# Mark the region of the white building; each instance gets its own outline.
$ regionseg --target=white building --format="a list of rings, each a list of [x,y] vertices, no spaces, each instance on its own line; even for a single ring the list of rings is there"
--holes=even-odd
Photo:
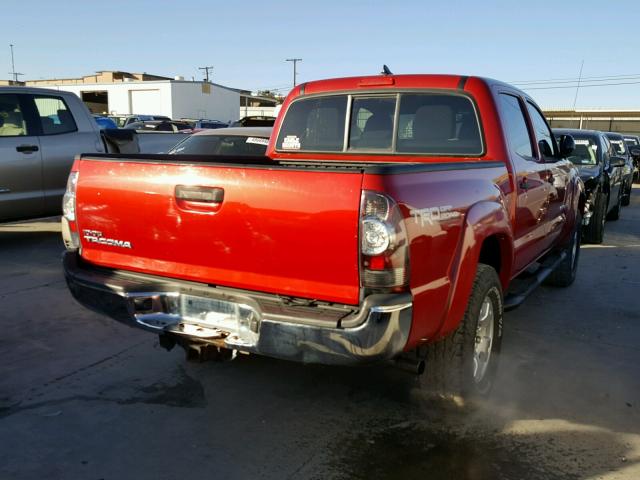
[[[202,81],[186,81],[180,77],[173,79],[143,74],[129,74],[125,72],[99,72],[95,75],[74,79],[56,79],[41,81],[26,81],[27,85],[40,86],[74,92],[89,106],[93,113],[164,115],[174,119],[184,118],[220,120],[226,122],[239,119],[240,93],[236,90],[216,84]]]

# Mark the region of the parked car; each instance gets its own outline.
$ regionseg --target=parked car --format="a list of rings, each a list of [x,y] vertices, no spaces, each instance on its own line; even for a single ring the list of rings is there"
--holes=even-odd
[[[541,281],[566,287],[574,281],[579,261],[581,217],[586,197],[577,170],[567,159],[574,142],[567,134],[558,144],[538,106],[529,95],[507,84],[482,78],[447,75],[384,75],[311,82],[295,87],[287,98],[276,123],[266,157],[194,155],[138,155],[131,159],[88,154],[77,159],[68,183],[63,224],[65,275],[72,295],[83,305],[130,325],[159,334],[162,347],[180,345],[196,357],[232,358],[234,350],[308,363],[355,364],[391,360],[418,373],[425,369],[445,391],[469,396],[485,394],[492,385],[502,338],[504,308],[516,308]]]
[[[207,129],[189,136],[167,152],[173,155],[228,155],[251,156],[265,156],[267,147],[272,129],[271,127],[235,127],[237,128],[214,129]]]
[[[98,125],[99,129],[113,129],[118,128],[118,127],[114,120],[108,117],[103,116],[93,114],[95,115],[92,115]]]
[[[192,125],[186,122],[167,120],[160,121],[154,121],[136,122],[130,123],[123,128],[144,131],[173,132],[178,132],[182,131],[190,133],[193,129]]]
[[[75,155],[82,153],[101,153],[106,151],[100,135],[99,127],[84,104],[75,94],[63,91],[26,87],[0,87],[0,222],[34,218],[60,214],[64,189]]]
[[[169,117],[160,115],[111,115],[108,117],[112,119],[117,123],[118,128],[123,128],[127,126],[132,123],[138,122],[155,121],[168,121],[172,120]]]
[[[631,156],[632,156],[634,168],[633,179],[634,182],[640,182],[640,136],[632,135],[624,135],[624,139]]]
[[[192,122],[192,126],[195,131],[206,129],[217,129],[230,127],[228,123],[217,120],[198,119]]]
[[[626,145],[624,138],[621,134],[613,132],[604,132],[615,149],[616,155],[625,159],[623,188],[622,205],[627,207],[630,203],[630,198],[632,190],[634,171],[634,166],[633,159]]]
[[[234,122],[229,126],[234,127],[272,127],[275,123],[277,117],[261,116],[246,116]]]
[[[590,243],[602,243],[605,229],[605,220],[617,220],[620,216],[623,188],[625,159],[617,157],[612,145],[602,132],[589,130],[555,129],[553,131],[558,140],[563,135],[571,135],[575,142],[575,148],[568,158],[578,169],[585,186],[586,196],[586,202],[583,217],[583,239]]]

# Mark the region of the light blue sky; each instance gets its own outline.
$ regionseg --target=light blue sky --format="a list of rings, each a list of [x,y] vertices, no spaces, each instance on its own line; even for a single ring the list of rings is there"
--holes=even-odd
[[[495,0],[403,1],[326,0],[319,2],[291,1],[205,1],[127,0],[94,1],[3,0],[0,10],[3,21],[0,36],[0,78],[9,78],[10,64],[9,43],[15,44],[16,71],[25,73],[24,79],[79,76],[110,69],[201,78],[197,66],[214,65],[213,81],[229,86],[250,89],[278,88],[285,94],[292,82],[292,67],[284,58],[300,57],[298,81],[332,77],[378,73],[385,62],[396,73],[456,73],[484,75],[511,82],[562,78],[576,79],[584,58],[583,77],[629,75],[636,78],[607,81],[601,83],[639,82],[631,85],[614,85],[580,88],[576,107],[640,108],[640,0],[499,1]],[[573,105],[576,88],[529,90],[543,107]]]

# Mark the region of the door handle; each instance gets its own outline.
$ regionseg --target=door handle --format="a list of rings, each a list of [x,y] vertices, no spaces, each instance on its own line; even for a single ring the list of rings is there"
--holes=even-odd
[[[37,152],[39,149],[39,147],[35,145],[20,145],[16,147],[16,151],[23,153],[28,153]]]

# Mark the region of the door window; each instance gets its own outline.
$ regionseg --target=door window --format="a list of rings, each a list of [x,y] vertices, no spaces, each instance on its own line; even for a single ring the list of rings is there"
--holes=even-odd
[[[517,97],[507,94],[500,94],[500,108],[508,144],[512,152],[517,155],[526,160],[534,161],[534,159],[530,136],[522,107]]]
[[[551,132],[543,116],[535,106],[528,102],[527,101],[527,106],[531,119],[534,128],[536,140],[539,147],[540,153],[543,159],[549,161],[554,161],[555,159],[554,147],[555,143]]]
[[[63,99],[59,97],[47,96],[39,96],[34,97],[34,100],[41,125],[43,135],[53,135],[77,131],[77,127],[72,115]]]
[[[26,122],[22,112],[18,95],[14,94],[0,94],[0,136],[23,136],[27,135],[27,131]]]

